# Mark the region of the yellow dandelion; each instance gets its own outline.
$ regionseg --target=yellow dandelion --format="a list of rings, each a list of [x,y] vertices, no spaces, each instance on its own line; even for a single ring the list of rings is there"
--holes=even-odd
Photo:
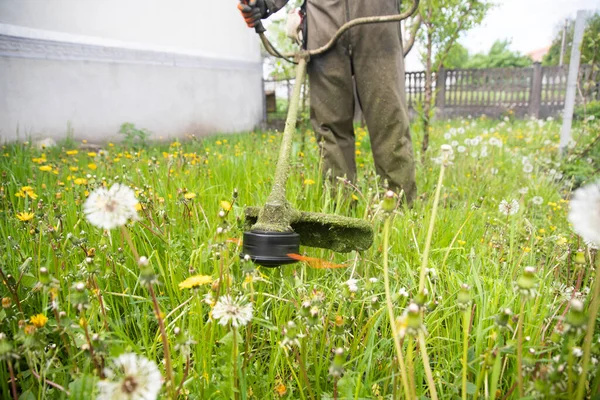
[[[69,167],[70,171],[75,172],[77,172],[79,169],[80,168],[76,166],[73,166]]]
[[[203,275],[195,275],[190,277],[183,281],[178,285],[180,289],[188,289],[203,285],[210,284],[212,283],[212,278],[211,276]]]
[[[311,185],[315,184],[315,181],[311,179],[305,179],[303,183],[305,184],[303,185]]]
[[[31,220],[34,218],[34,214],[33,213],[25,212],[19,212],[21,213],[17,213],[16,216],[20,221],[26,222]]]
[[[30,318],[30,321],[35,327],[40,328],[44,327],[48,320],[48,319],[45,315],[40,313],[40,314],[35,315]]]
[[[225,200],[224,200],[220,202],[221,208],[226,211],[227,211],[231,210],[232,206],[231,203]]]
[[[359,200],[358,196],[357,196],[354,194],[351,195],[352,200],[357,201]]]
[[[185,199],[190,200],[195,198],[196,196],[196,194],[192,192],[189,192],[184,195],[184,197]]]
[[[89,163],[88,166],[88,168],[92,170],[96,170],[97,169],[97,165],[94,163]]]
[[[40,166],[39,169],[41,171],[48,172],[52,171],[52,167],[49,165],[43,165],[45,166]]]
[[[94,152],[89,152],[86,154],[90,157],[95,157],[97,154]]]
[[[74,155],[78,154],[78,150],[69,150],[65,152],[67,153],[65,154],[70,155]]]
[[[76,178],[75,180],[74,178],[74,183],[78,185],[83,185],[87,184],[87,179],[83,178]]]

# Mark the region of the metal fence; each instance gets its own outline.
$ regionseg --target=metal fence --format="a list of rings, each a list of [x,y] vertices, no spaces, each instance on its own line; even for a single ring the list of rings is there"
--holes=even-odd
[[[437,115],[445,117],[488,115],[495,117],[510,111],[519,117],[528,116],[543,118],[556,115],[563,110],[567,84],[568,66],[558,67],[543,67],[537,63],[531,68],[514,68],[441,70],[433,75],[433,88]],[[598,67],[582,65],[579,72],[578,92],[577,103],[600,99],[600,72]],[[425,72],[406,72],[406,89],[409,108],[415,111],[425,99]]]
[[[567,84],[568,66],[554,67],[543,67],[538,62],[531,67],[519,68],[470,69],[442,69],[433,75],[433,94],[437,117],[453,117],[486,115],[492,117],[497,117],[509,112],[518,117],[531,116],[537,118],[544,118],[557,115],[563,110]],[[294,80],[264,80],[269,119],[284,118],[293,86]],[[584,101],[600,100],[600,70],[599,66],[581,65],[579,72],[577,103],[580,104]],[[425,99],[425,71],[405,73],[407,104],[413,116]],[[307,98],[301,101],[301,106],[308,107],[308,91],[306,86],[301,93]]]

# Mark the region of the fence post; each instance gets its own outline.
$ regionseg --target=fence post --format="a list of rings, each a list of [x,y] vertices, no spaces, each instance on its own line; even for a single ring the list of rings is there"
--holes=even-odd
[[[540,114],[542,98],[542,83],[543,73],[542,66],[540,62],[535,62],[533,65],[533,74],[531,82],[531,87],[529,101],[529,113],[531,117],[538,119],[540,118]]]
[[[437,110],[438,117],[443,117],[444,115],[445,102],[446,84],[446,69],[441,66],[437,73],[436,80],[436,87],[435,106]]]

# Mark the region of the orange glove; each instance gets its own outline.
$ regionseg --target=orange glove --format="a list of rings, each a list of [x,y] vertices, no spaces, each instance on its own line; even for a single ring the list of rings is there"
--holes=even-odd
[[[265,15],[267,7],[266,8],[265,0],[242,0],[237,6],[241,13],[248,27],[253,28],[258,24]]]

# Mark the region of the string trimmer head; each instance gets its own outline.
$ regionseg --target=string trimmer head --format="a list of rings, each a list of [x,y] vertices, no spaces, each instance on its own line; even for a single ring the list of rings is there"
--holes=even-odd
[[[256,264],[271,267],[297,262],[287,254],[298,254],[300,245],[330,249],[339,252],[348,252],[354,250],[367,250],[373,242],[373,231],[371,225],[364,220],[320,213],[302,212],[291,207],[285,196],[285,190],[289,168],[289,162],[296,122],[300,92],[306,69],[307,57],[299,57],[294,88],[290,103],[285,127],[276,168],[273,187],[265,205],[261,208],[249,207],[245,209],[247,230],[244,234],[243,241],[242,257],[248,255]]]

